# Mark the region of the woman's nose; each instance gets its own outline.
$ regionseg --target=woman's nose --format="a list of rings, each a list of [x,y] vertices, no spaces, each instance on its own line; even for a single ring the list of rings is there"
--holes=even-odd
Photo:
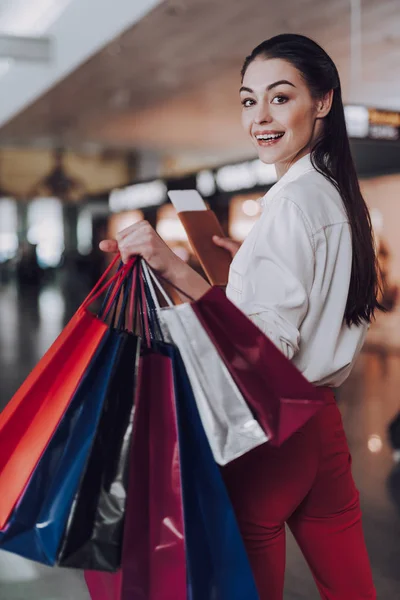
[[[269,109],[269,104],[267,103],[259,103],[257,107],[257,112],[255,116],[255,121],[257,124],[270,123],[272,120]]]

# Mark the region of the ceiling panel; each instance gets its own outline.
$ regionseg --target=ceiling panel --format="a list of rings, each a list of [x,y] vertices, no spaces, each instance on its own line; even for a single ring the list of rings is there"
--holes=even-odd
[[[359,75],[350,71],[350,2],[346,0],[284,0],[274,3],[263,0],[231,0],[220,2],[213,0],[165,0],[142,20],[97,54],[26,110],[1,129],[1,143],[62,143],[73,145],[95,142],[105,146],[129,148],[151,148],[165,152],[184,151],[191,152],[202,151],[247,153],[249,149],[240,127],[238,93],[240,68],[244,58],[255,45],[267,37],[283,32],[296,32],[311,36],[325,47],[339,66],[346,101],[400,110],[400,19],[399,0],[362,0],[362,68]]]

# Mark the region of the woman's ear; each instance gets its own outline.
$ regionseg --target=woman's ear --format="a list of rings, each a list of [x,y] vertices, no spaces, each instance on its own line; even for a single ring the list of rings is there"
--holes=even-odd
[[[330,91],[317,101],[317,118],[321,119],[327,116],[331,110],[333,99],[334,89],[330,90]]]

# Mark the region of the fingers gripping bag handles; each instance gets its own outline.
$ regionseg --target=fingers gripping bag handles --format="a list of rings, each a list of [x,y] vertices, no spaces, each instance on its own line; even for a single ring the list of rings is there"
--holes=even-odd
[[[105,282],[106,278],[117,261],[117,256],[94,288],[56,340],[16,393],[0,416],[0,529],[4,528],[11,513],[27,484],[32,473],[70,403],[79,384],[107,331],[108,327],[104,321],[89,312],[88,307],[100,294],[122,276],[120,271]]]

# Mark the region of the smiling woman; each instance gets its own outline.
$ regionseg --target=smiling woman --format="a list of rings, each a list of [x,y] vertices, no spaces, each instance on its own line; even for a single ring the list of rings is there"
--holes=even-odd
[[[377,300],[377,269],[369,214],[359,189],[346,130],[339,78],[336,67],[324,50],[313,41],[299,35],[281,35],[261,43],[244,62],[240,92],[243,125],[262,162],[275,165],[279,180],[261,201],[263,212],[232,262],[227,294],[294,363],[309,380],[320,386],[337,387],[347,377],[361,348],[367,325],[380,305]],[[311,423],[277,450],[266,445],[225,467],[224,475],[250,557],[261,600],[282,600],[285,558],[285,522],[289,525],[311,568],[322,598],[326,600],[356,600],[376,598],[362,530],[360,506],[350,467],[350,458],[339,412],[332,396],[331,401]]]
[[[256,47],[244,63],[240,93],[243,125],[262,162],[276,166],[278,181],[261,200],[261,214],[242,245],[224,238],[214,238],[215,243],[233,255],[226,294],[275,344],[311,383],[326,388],[327,402],[318,414],[279,448],[264,444],[223,468],[223,474],[246,546],[261,600],[283,600],[285,560],[285,522],[289,525],[311,568],[322,598],[326,600],[372,600],[376,598],[362,530],[359,498],[351,473],[351,461],[340,415],[331,388],[339,386],[348,376],[361,349],[368,324],[379,307],[376,259],[369,214],[359,188],[347,135],[338,72],[332,60],[318,44],[303,36],[288,34],[271,38]],[[103,241],[104,251],[120,251],[125,263],[132,255],[141,254],[152,267],[195,299],[207,290],[206,282],[173,254],[148,223],[134,225],[119,233],[116,241]]]

